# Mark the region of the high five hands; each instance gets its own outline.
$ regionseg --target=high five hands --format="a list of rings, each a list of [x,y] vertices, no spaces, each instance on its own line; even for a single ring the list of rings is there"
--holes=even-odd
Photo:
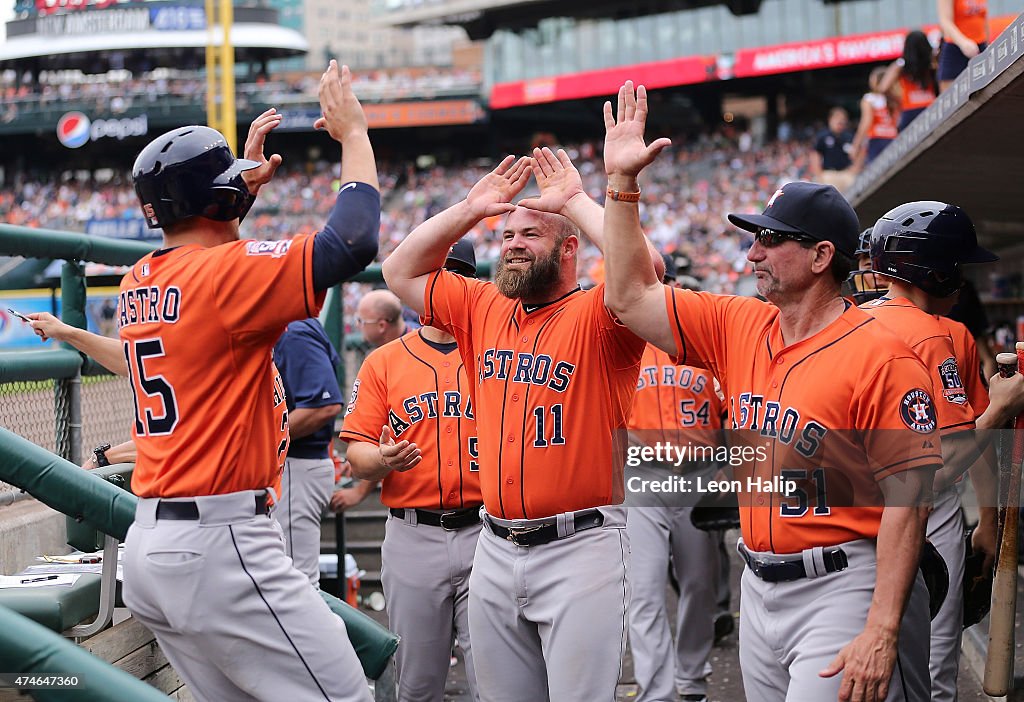
[[[647,94],[644,86],[638,86],[634,92],[633,81],[627,81],[618,91],[616,112],[613,117],[611,102],[605,102],[603,110],[606,132],[604,153],[605,169],[608,176],[623,176],[635,178],[640,171],[654,160],[662,150],[672,144],[668,138],[659,138],[646,146],[644,139],[645,124],[648,112]]]
[[[564,149],[553,150],[547,147],[533,149],[531,157],[506,156],[497,167],[478,182],[466,197],[472,212],[480,218],[508,213],[516,207],[511,201],[527,184],[532,173],[540,190],[540,196],[520,200],[518,206],[545,212],[560,213],[571,199],[579,195],[586,196],[580,174]],[[627,81],[618,91],[617,110],[613,115],[611,102],[604,103],[604,119],[606,130],[604,154],[605,168],[608,175],[633,178],[672,143],[669,138],[660,138],[647,145],[644,136],[648,109],[646,88],[642,85],[634,89],[633,81]]]

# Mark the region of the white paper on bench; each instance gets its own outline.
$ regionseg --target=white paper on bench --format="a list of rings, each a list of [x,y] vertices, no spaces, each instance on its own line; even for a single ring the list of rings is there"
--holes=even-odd
[[[9,576],[0,576],[0,589],[15,588],[33,588],[53,586],[73,586],[81,576],[80,574],[56,574],[47,576],[31,573],[24,573],[24,574]]]

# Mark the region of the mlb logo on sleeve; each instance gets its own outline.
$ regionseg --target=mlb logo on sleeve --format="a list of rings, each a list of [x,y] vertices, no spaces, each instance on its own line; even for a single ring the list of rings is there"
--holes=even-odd
[[[291,240],[283,240],[281,241],[253,241],[248,243],[246,247],[246,254],[250,256],[264,255],[268,255],[274,258],[284,257],[291,245]]]

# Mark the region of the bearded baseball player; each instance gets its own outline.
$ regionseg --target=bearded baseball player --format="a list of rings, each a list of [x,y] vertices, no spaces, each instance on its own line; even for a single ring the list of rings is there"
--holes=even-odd
[[[626,635],[628,537],[625,532],[622,467],[625,459],[625,425],[637,378],[644,343],[616,321],[604,305],[602,287],[581,291],[575,275],[581,232],[601,248],[601,207],[584,193],[580,176],[564,151],[536,150],[533,159],[508,157],[471,189],[466,199],[418,226],[383,264],[387,285],[430,324],[453,334],[472,383],[472,400],[478,423],[480,478],[485,511],[470,584],[469,622],[480,698],[486,702],[613,701]],[[495,283],[484,283],[442,269],[449,247],[485,217],[507,213]],[[532,170],[540,187],[540,197],[510,204],[529,179]],[[641,240],[649,257],[661,267],[661,256]]]
[[[936,201],[918,201],[898,206],[880,218],[871,231],[871,271],[885,275],[890,282],[886,295],[862,307],[913,348],[925,364],[931,376],[942,442],[944,468],[936,474],[934,507],[929,516],[926,535],[945,561],[949,576],[949,587],[944,603],[931,622],[930,667],[932,700],[956,700],[963,613],[963,572],[966,550],[960,498],[955,483],[970,466],[976,482],[981,481],[982,506],[994,506],[991,497],[995,487],[994,462],[977,462],[980,451],[974,431],[976,417],[979,429],[1000,428],[1016,413],[1009,391],[1012,379],[997,378],[996,402],[992,403],[978,381],[979,366],[976,347],[972,353],[956,323],[942,316],[951,310],[963,281],[962,265],[995,261],[997,257],[979,246],[972,221],[961,208]],[[994,559],[995,523],[992,509],[984,509],[976,544]],[[972,393],[966,390],[960,371],[960,364],[970,363]],[[954,342],[949,330],[956,331],[961,349]]]
[[[781,489],[746,487],[739,497],[742,538],[738,547],[747,565],[741,580],[740,661],[748,700],[924,700],[929,696],[927,590],[917,568],[933,474],[942,461],[929,375],[915,354],[871,317],[839,296],[841,284],[851,269],[859,228],[855,213],[834,187],[790,182],[774,194],[761,215],[730,215],[731,222],[756,234],[749,254],[761,300],[676,290],[663,285],[643,254],[637,175],[670,143],[664,138],[645,145],[646,91],[628,82],[619,90],[617,111],[605,104],[605,165],[611,193],[605,212],[607,303],[623,323],[682,363],[707,367],[724,386],[734,438],[755,452],[737,471],[736,478],[787,479],[794,484]]]
[[[288,445],[288,423],[283,386],[271,359],[271,349],[289,322],[316,315],[327,289],[357,273],[376,256],[380,206],[377,176],[364,113],[351,88],[351,74],[332,60],[319,85],[323,116],[315,123],[343,145],[342,185],[323,231],[283,241],[239,240],[239,224],[261,186],[270,180],[281,156],[263,157],[264,138],[282,119],[272,108],[254,120],[245,146],[246,159],[236,159],[218,131],[198,126],[178,128],[156,138],[139,154],[133,169],[134,184],[149,226],[164,228],[163,248],[140,259],[124,277],[120,291],[120,336],[135,396],[137,414],[133,434],[139,452],[131,486],[139,498],[135,521],[127,534],[124,561],[124,601],[133,614],[153,633],[168,659],[198,700],[370,700],[366,681],[341,619],[335,616],[286,553],[278,523],[268,516],[268,492],[279,480]]]
[[[473,698],[477,699],[468,616],[469,583],[480,526],[480,489],[476,422],[470,397],[471,385],[452,335],[428,325],[380,347],[366,357],[354,386],[341,437],[348,445],[347,455],[355,476],[368,481],[384,480],[381,499],[390,512],[382,549],[382,578],[390,628],[402,638],[396,658],[400,702],[443,702],[451,648],[456,637],[465,655],[467,678]],[[476,277],[475,255],[470,241],[456,242],[445,263],[446,270],[458,275]]]
[[[716,611],[717,578],[708,576],[719,572],[719,547],[717,534],[695,528],[691,521],[692,506],[643,489],[644,481],[662,481],[674,471],[689,472],[710,467],[709,478],[715,464],[700,465],[696,460],[681,467],[652,463],[627,464],[627,530],[631,546],[631,597],[629,611],[629,639],[635,677],[640,690],[636,702],[675,702],[677,693],[683,702],[705,702]],[[642,358],[636,394],[628,424],[631,445],[640,447],[666,444],[677,447],[696,445],[716,447],[721,444],[721,404],[714,388],[714,380],[706,370],[673,364],[667,353],[648,343]],[[671,631],[666,603],[669,569],[674,572],[679,592],[675,631]],[[679,288],[675,263],[666,255],[664,283]]]

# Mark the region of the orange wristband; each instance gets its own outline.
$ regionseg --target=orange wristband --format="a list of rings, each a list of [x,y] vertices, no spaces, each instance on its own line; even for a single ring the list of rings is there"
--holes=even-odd
[[[640,201],[641,191],[631,192],[624,192],[615,190],[609,187],[606,192],[608,198],[616,201],[636,203]]]

